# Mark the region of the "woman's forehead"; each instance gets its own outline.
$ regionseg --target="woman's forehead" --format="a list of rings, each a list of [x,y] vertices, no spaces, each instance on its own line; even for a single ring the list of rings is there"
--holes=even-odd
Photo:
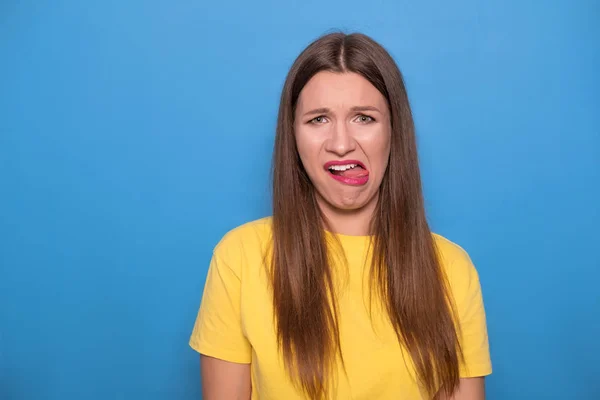
[[[387,107],[387,102],[381,93],[365,78],[359,74],[351,72],[337,73],[326,71],[321,71],[311,78],[304,87],[301,92],[298,100],[297,111],[302,113],[310,109],[324,108],[333,109],[348,109],[353,107],[370,106],[378,108],[383,111]]]

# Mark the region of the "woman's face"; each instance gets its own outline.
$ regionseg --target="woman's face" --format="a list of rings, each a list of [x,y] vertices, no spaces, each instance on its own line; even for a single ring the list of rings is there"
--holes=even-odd
[[[317,192],[319,203],[325,201],[332,208],[340,210],[357,210],[377,200],[378,190],[387,167],[390,152],[391,130],[389,111],[385,98],[368,80],[356,73],[336,73],[323,70],[310,79],[300,93],[295,114],[295,132],[298,151],[303,165]]]

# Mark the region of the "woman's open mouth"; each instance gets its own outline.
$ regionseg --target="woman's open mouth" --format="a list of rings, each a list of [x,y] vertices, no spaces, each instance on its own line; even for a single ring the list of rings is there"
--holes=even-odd
[[[326,163],[324,167],[332,178],[344,184],[358,186],[366,184],[369,178],[369,172],[362,162],[354,160],[343,160],[339,161],[331,161]]]

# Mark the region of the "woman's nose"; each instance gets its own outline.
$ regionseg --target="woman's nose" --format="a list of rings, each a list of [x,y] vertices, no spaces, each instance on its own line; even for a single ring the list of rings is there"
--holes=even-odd
[[[342,122],[338,122],[333,126],[331,130],[331,134],[326,145],[326,150],[336,154],[341,157],[348,153],[352,151],[356,148],[356,144],[352,135],[346,124]]]

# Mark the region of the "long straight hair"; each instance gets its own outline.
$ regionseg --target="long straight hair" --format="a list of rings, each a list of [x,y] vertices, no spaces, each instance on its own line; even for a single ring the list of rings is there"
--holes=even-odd
[[[279,348],[289,375],[311,400],[326,397],[336,357],[341,353],[334,283],[324,230],[324,217],[316,201],[315,190],[301,162],[297,149],[294,130],[294,114],[300,92],[309,80],[319,71],[350,72],[362,75],[386,98],[389,107],[392,133],[389,162],[380,187],[377,205],[371,223],[373,257],[371,268],[371,292],[378,295],[386,309],[400,344],[406,348],[414,364],[420,385],[432,397],[440,388],[449,395],[457,388],[459,380],[459,361],[462,355],[454,319],[454,308],[425,214],[413,119],[402,75],[393,59],[381,45],[363,34],[332,33],[322,37],[310,44],[296,59],[289,72],[283,88],[278,116],[273,163],[273,247],[270,274],[273,292],[274,316]]]

